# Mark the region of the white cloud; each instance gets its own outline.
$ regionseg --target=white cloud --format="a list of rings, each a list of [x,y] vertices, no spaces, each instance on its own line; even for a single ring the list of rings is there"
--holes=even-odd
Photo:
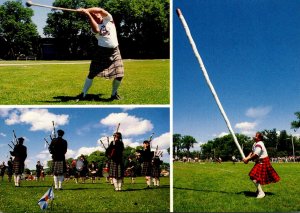
[[[7,117],[9,115],[9,111],[12,109],[9,108],[0,108],[0,117]]]
[[[135,107],[125,107],[124,109],[123,107],[123,112],[129,111],[135,109]]]
[[[0,135],[0,136],[4,137],[8,136],[6,134],[1,132]]]
[[[257,122],[240,122],[242,123],[237,123],[235,126],[235,128],[240,129],[241,133],[246,135],[250,135],[250,136],[255,134],[255,129],[257,125]]]
[[[140,135],[152,130],[153,128],[153,124],[148,120],[134,116],[132,116],[127,113],[112,113],[100,121],[100,123],[108,126],[115,131],[118,124],[120,122],[120,126],[119,130],[122,134],[124,136]]]
[[[265,107],[253,107],[249,108],[246,112],[246,116],[253,118],[260,118],[264,117],[269,113],[271,112],[272,108],[273,107],[267,106]]]
[[[96,151],[100,151],[105,152],[105,149],[101,146],[97,146],[99,147],[82,147],[78,149],[78,150],[74,152],[73,157],[73,158],[77,158],[79,156],[83,154],[84,155],[89,155],[94,152]]]
[[[216,137],[220,138],[229,134],[228,132],[222,132]]]
[[[170,142],[171,138],[170,137],[170,133],[168,132],[169,133],[165,133],[159,136],[160,137],[153,138],[152,142],[151,140],[152,146],[156,148],[158,145],[158,148],[159,150],[166,149],[170,148]]]
[[[69,115],[61,114],[63,115],[58,115],[51,113],[46,109],[17,109],[8,115],[8,117],[5,121],[6,125],[10,125],[22,123],[26,124],[31,125],[30,130],[33,131],[43,130],[46,131],[50,131],[53,129],[52,122],[53,120],[55,123],[55,127],[58,128],[58,126],[65,125],[69,122]]]

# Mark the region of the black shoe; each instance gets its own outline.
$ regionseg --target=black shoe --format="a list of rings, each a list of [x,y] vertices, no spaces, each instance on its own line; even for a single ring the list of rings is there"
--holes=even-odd
[[[115,95],[111,95],[110,100],[122,100],[122,98],[116,93]]]
[[[80,94],[76,96],[76,102],[80,101],[81,100],[85,100],[85,97],[83,93],[80,93]]]

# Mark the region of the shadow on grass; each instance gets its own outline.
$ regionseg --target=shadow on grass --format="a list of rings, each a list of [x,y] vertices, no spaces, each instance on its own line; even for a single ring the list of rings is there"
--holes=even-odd
[[[208,193],[215,193],[232,194],[243,194],[247,197],[255,197],[257,196],[256,192],[249,191],[233,192],[224,191],[212,190],[202,190],[196,189],[184,188],[174,187],[174,189],[181,190],[196,191]],[[271,195],[271,196],[275,195],[274,193],[270,192],[265,192],[265,194],[269,196]]]
[[[123,190],[124,192],[129,191],[141,191],[145,190],[143,191],[153,190],[164,189],[165,188],[169,189],[170,187],[166,185],[163,186],[155,187],[146,188],[148,187],[136,189],[129,189]]]
[[[256,192],[248,191],[243,191],[235,194],[243,194],[247,197],[256,197],[257,196]],[[270,192],[265,192],[266,196],[271,196],[276,195],[274,193]]]
[[[51,103],[66,102],[70,102],[70,101],[74,102],[74,101],[79,103],[84,101],[85,102],[112,102],[113,100],[109,98],[102,98],[100,97],[104,95],[102,94],[87,94],[84,99],[85,100],[80,100],[79,101],[78,96],[57,96],[52,98],[55,100],[49,101],[40,101],[42,102]]]

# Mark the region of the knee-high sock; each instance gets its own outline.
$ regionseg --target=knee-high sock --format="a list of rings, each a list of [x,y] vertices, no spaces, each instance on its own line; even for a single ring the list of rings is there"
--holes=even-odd
[[[112,95],[116,95],[117,93],[117,91],[121,83],[121,81],[114,79],[112,83]]]
[[[261,186],[262,185],[256,182],[258,181],[254,180],[253,181],[253,182],[255,185],[259,193],[262,193],[263,191]]]
[[[113,183],[116,191],[117,189],[118,191],[118,182],[116,178],[113,178]]]
[[[16,186],[17,184],[17,175],[14,175],[14,182]]]
[[[119,179],[117,180],[118,184],[118,190],[120,191],[122,187],[122,184],[123,180],[121,179]]]
[[[150,176],[146,176],[146,182],[148,186],[151,186],[151,177]]]
[[[58,177],[58,187],[61,188],[62,188],[62,183],[64,179],[64,177],[65,176],[61,175],[59,176]]]
[[[58,189],[58,176],[53,175],[55,176],[53,176],[54,181],[55,189]]]
[[[93,81],[93,79],[86,78],[84,86],[82,92],[83,92],[83,96],[85,96],[87,93],[89,89],[92,85]]]

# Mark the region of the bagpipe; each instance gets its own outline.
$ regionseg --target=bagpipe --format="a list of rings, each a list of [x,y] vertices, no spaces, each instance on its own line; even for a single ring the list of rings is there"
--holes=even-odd
[[[114,147],[112,148],[110,148],[109,137],[107,137],[107,141],[108,147],[105,146],[102,140],[100,140],[101,143],[106,152],[107,157],[112,158],[115,154],[116,151]],[[116,129],[116,130],[114,134],[118,132],[119,132],[120,124],[119,122]],[[115,145],[115,140],[114,141],[113,139],[112,144]]]
[[[12,154],[14,150],[15,146],[19,144],[19,142],[16,135],[15,131],[13,129],[13,139],[14,140],[10,141],[12,145],[12,147],[8,142],[8,146],[13,150],[11,152],[10,150],[10,155],[13,156]]]
[[[52,121],[53,130],[51,134],[49,136],[51,140],[52,142],[52,140],[56,138],[55,125],[54,121]],[[44,137],[45,145],[45,149],[47,146],[50,153],[51,154],[52,154],[54,150],[53,150],[51,146],[50,147],[51,142],[49,143],[47,139],[45,138]]]

